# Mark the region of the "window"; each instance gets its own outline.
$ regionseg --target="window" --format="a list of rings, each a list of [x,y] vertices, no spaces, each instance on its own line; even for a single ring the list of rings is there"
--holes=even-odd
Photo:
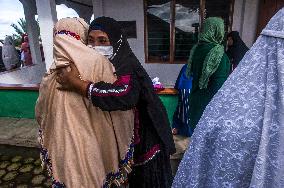
[[[206,17],[214,16],[221,17],[224,19],[226,27],[226,31],[230,30],[233,6],[233,0],[180,0],[144,0],[145,35],[145,55],[146,63],[186,63],[192,46],[198,42],[198,33],[203,21]]]

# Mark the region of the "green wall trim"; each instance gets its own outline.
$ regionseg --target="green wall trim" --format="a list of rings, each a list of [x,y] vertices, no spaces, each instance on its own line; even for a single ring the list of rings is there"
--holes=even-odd
[[[0,90],[0,117],[4,117],[25,118],[29,118],[31,119],[35,117],[34,114],[34,108],[36,101],[38,97],[38,91],[28,91],[22,90],[18,91],[12,90]]]
[[[34,118],[34,108],[36,101],[38,97],[38,91],[15,90],[14,90],[0,90],[0,117],[26,118]],[[166,108],[170,122],[172,122],[172,118],[176,107],[177,105],[177,95],[159,95],[159,96]]]
[[[178,99],[177,95],[159,95],[159,96],[163,103],[167,111],[169,120],[172,125],[172,123],[173,115],[176,109],[177,103],[178,103]]]

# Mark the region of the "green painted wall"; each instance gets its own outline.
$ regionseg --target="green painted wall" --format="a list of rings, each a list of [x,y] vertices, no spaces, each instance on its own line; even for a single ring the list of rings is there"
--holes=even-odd
[[[172,123],[173,114],[174,114],[177,104],[178,100],[177,95],[159,95],[163,103],[166,108],[168,115],[170,123]]]
[[[34,108],[36,101],[38,97],[38,91],[10,90],[0,90],[0,117],[4,117],[25,118],[34,118]],[[167,110],[168,116],[171,123],[172,121],[173,113],[174,113],[177,103],[177,96],[175,95],[160,95],[160,97]]]
[[[5,117],[26,118],[34,118],[34,108],[36,101],[38,97],[38,93],[37,91],[33,91],[17,90],[18,91],[12,90],[0,90],[0,117]]]

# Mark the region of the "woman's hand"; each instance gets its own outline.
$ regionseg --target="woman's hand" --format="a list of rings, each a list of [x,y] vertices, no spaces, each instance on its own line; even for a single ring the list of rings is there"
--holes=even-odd
[[[85,96],[86,94],[86,90],[89,82],[82,80],[79,72],[76,66],[72,63],[70,63],[71,72],[70,70],[69,72],[64,68],[58,69],[57,73],[57,77],[56,80],[61,86],[56,89],[62,90],[69,91],[74,91]]]
[[[172,134],[175,135],[179,134],[178,133],[178,129],[177,128],[173,128],[172,130]]]

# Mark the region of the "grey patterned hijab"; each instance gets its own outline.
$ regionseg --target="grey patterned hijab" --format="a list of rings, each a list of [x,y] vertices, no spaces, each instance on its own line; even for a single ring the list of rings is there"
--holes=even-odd
[[[246,54],[239,65],[224,84],[209,104],[199,122],[192,137],[192,142],[189,148],[186,152],[177,172],[173,185],[174,188],[187,187],[223,187],[244,188],[248,187],[253,188],[280,188],[284,187],[284,82],[284,9],[281,9],[270,21],[253,46]]]

